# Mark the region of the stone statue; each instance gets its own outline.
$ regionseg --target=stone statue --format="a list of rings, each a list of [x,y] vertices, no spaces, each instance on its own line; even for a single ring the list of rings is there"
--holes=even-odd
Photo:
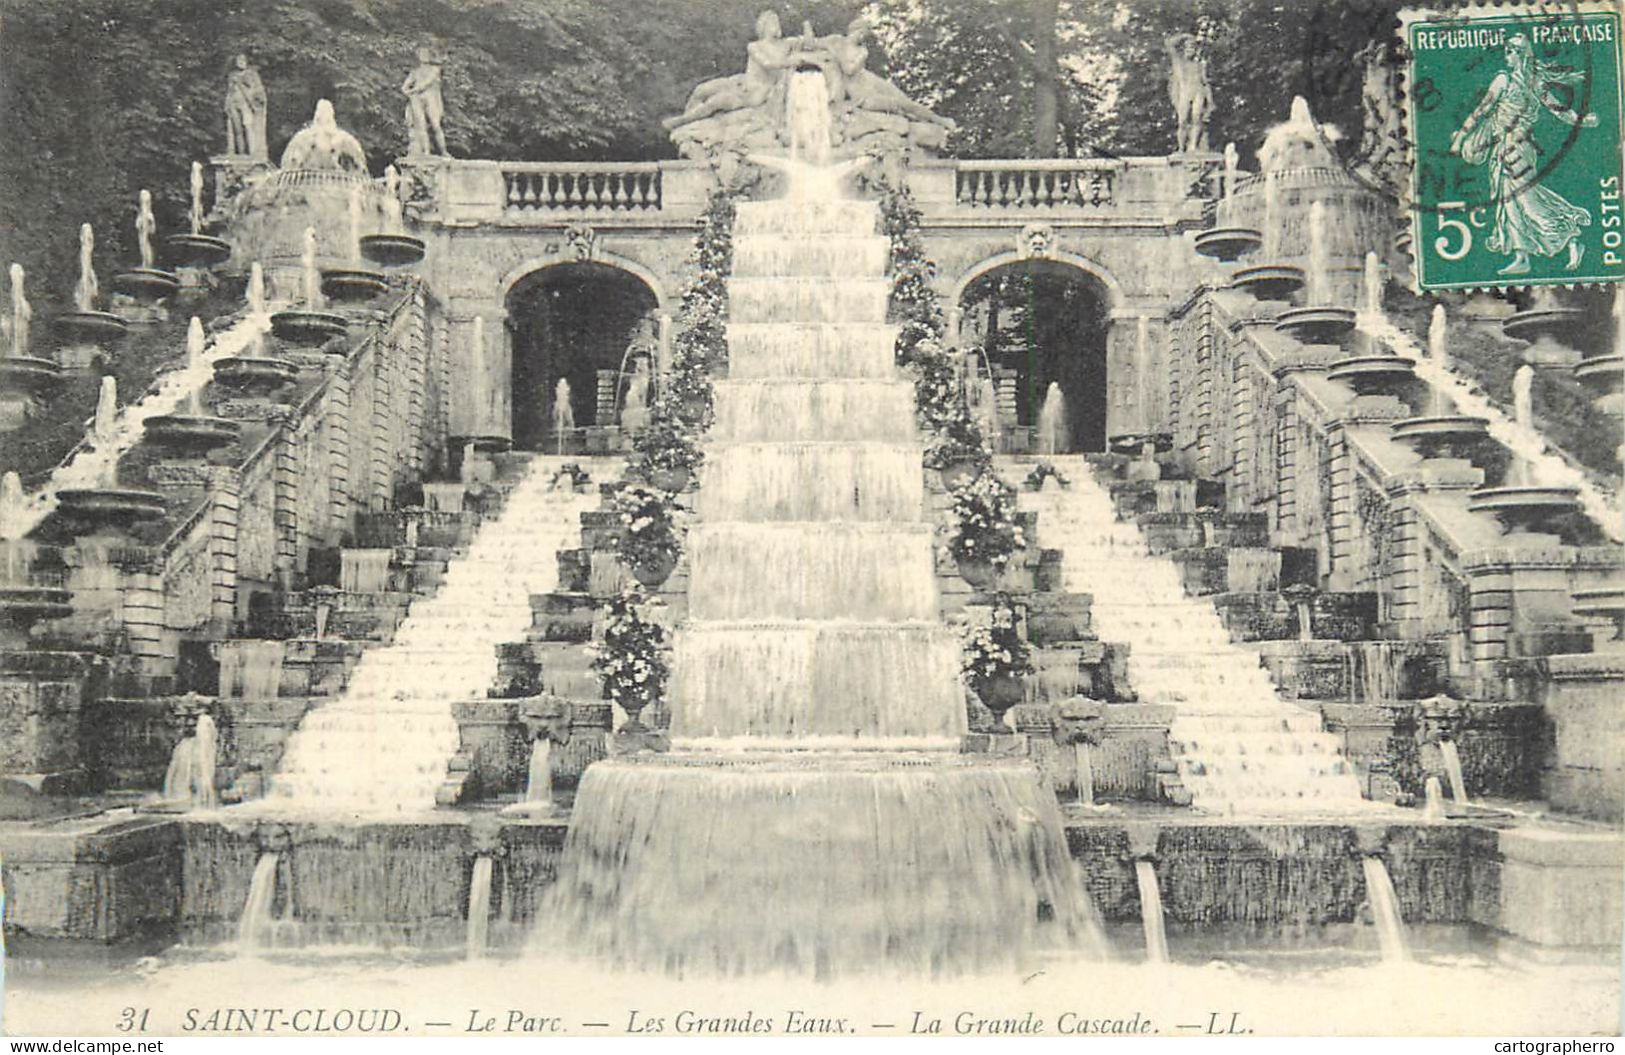
[[[442,124],[444,114],[441,65],[436,61],[430,48],[421,46],[417,51],[418,65],[403,82],[401,90],[408,100],[405,114],[408,133],[408,156],[436,154],[449,156],[445,141]]]
[[[313,120],[292,137],[282,155],[281,167],[286,170],[335,170],[366,174],[367,162],[363,148],[354,136],[337,125],[333,106],[330,101],[323,99],[316,104]]]
[[[262,81],[245,54],[238,54],[228,80],[225,101],[228,141],[226,153],[259,159],[268,159],[266,132],[267,97]]]
[[[26,296],[24,287],[25,279],[24,267],[17,263],[11,263],[9,271],[12,300],[11,327],[11,355],[16,356],[27,356],[29,349],[31,322],[33,315],[33,310]]]
[[[1206,61],[1199,57],[1196,37],[1181,32],[1165,39],[1165,47],[1170,63],[1168,87],[1178,126],[1176,151],[1182,153],[1206,151],[1208,147],[1208,125],[1213,107],[1211,88],[1208,83]]]
[[[138,213],[135,224],[138,240],[141,267],[145,269],[154,269],[156,260],[153,245],[153,236],[156,230],[156,222],[152,207],[152,198],[149,189],[140,189],[138,201]]]
[[[861,17],[849,23],[845,36],[828,38],[836,76],[831,77],[831,67],[825,66],[832,106],[839,107],[845,104],[853,110],[899,115],[914,122],[938,126],[947,133],[956,127],[952,120],[941,116],[911,99],[893,83],[867,69],[868,50],[865,44],[870,32],[868,22]]]
[[[627,387],[621,421],[623,426],[629,428],[640,428],[647,424],[648,413],[647,408],[651,375],[648,356],[639,355],[631,363],[632,368]]]
[[[773,11],[763,11],[756,20],[756,39],[747,46],[747,65],[744,73],[703,82],[693,90],[682,114],[665,120],[662,124],[670,131],[706,119],[733,112],[769,107],[776,101],[782,107],[786,72],[793,64],[792,42],[783,39],[779,17]]]
[[[852,21],[843,35],[815,37],[809,24],[800,37],[784,39],[777,15],[769,10],[757,18],[757,39],[748,46],[745,73],[707,81],[695,88],[683,113],[664,122],[683,157],[710,159],[716,163],[780,147],[788,142],[787,105],[789,73],[799,68],[815,68],[823,72],[830,111],[830,140],[844,157],[865,154],[894,155],[910,147],[939,150],[955,124],[913,100],[891,82],[867,69],[869,26],[863,18]]]

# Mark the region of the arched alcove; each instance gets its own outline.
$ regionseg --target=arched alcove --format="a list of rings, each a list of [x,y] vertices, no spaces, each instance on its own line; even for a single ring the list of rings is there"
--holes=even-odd
[[[519,449],[554,450],[557,443],[556,393],[561,379],[568,384],[571,419],[576,429],[616,424],[615,408],[623,382],[620,376],[627,348],[637,334],[640,322],[651,320],[660,300],[645,278],[625,269],[599,261],[573,261],[545,267],[522,275],[509,289],[507,304],[512,340],[512,409],[514,446]]]
[[[1066,421],[1058,451],[1104,451],[1107,431],[1107,341],[1112,297],[1110,284],[1091,272],[1064,259],[1015,258],[977,270],[960,285],[958,304],[963,313],[962,332],[965,348],[980,348],[983,370],[991,368],[999,392],[1002,423],[999,447],[1007,451],[1037,450],[1036,434],[1050,384],[1058,386],[1064,402]]]

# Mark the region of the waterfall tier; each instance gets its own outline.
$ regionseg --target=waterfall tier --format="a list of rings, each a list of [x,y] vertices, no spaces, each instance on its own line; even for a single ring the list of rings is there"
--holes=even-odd
[[[885,271],[890,252],[890,241],[883,235],[847,236],[832,235],[794,243],[777,234],[737,236],[733,245],[733,275],[743,277],[763,277],[826,276],[880,274]]]
[[[891,282],[886,278],[848,277],[736,277],[729,278],[730,317],[743,323],[885,323],[887,314]]]
[[[709,436],[717,441],[790,441],[799,440],[909,442],[915,438],[913,385],[905,381],[856,380],[760,380],[716,382],[716,419]]]
[[[813,200],[780,200],[742,202],[737,206],[734,233],[736,240],[759,235],[777,236],[783,239],[805,239],[816,236],[830,236],[846,239],[874,234],[878,228],[880,213],[878,204],[870,201],[844,199],[823,201]],[[883,273],[883,267],[872,273]]]
[[[729,373],[732,380],[808,378],[890,380],[896,379],[895,355],[896,325],[846,324],[746,323],[732,320],[727,327],[729,342]]]
[[[1339,755],[1337,738],[1324,733],[1319,715],[1281,699],[1257,652],[1231,643],[1227,629],[1208,600],[1187,597],[1173,562],[1150,554],[1135,527],[1117,522],[1114,504],[1082,457],[1056,457],[1056,465],[1074,481],[1070,488],[1022,495],[1023,507],[1037,511],[1046,540],[1063,550],[1066,588],[1094,595],[1091,613],[1100,638],[1129,645],[1128,673],[1140,699],[1176,707],[1170,733],[1181,775],[1198,807],[1225,812],[1342,811],[1361,806],[1363,796],[1351,766]]]
[[[677,633],[671,694],[673,701],[672,735],[681,738],[771,737],[924,738],[954,739],[966,733],[965,693],[956,676],[961,646],[956,635],[936,623],[843,623],[827,621],[690,623]]]
[[[461,738],[451,708],[457,701],[484,697],[497,672],[495,644],[523,637],[532,620],[529,595],[550,591],[556,582],[557,551],[573,544],[580,529],[580,514],[598,506],[599,496],[552,490],[553,476],[565,459],[536,457],[529,472],[509,496],[501,514],[483,525],[465,556],[453,560],[435,597],[415,602],[390,645],[364,652],[342,697],[307,715],[291,738],[266,801],[315,811],[369,814],[430,810]]]
[[[701,471],[697,508],[702,521],[918,521],[923,514],[924,484],[918,443],[781,443],[711,444]]]
[[[895,621],[934,620],[938,614],[930,524],[794,522],[766,523],[722,522],[696,525],[689,533],[690,578],[707,583],[690,598],[690,614],[697,620],[812,620]]]
[[[1045,946],[1102,946],[1098,922],[1068,858],[1055,800],[1030,764],[961,756],[902,754],[804,757],[768,754],[757,756],[657,756],[597,763],[584,774],[563,855],[547,942],[565,941],[614,965],[684,974],[750,974],[778,970],[831,978],[878,967],[934,975],[1028,966],[1020,959]]]

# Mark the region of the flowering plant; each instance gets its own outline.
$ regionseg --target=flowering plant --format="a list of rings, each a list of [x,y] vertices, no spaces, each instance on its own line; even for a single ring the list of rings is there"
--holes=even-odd
[[[949,552],[957,561],[986,563],[1001,569],[1018,550],[1026,545],[1024,532],[1016,517],[1015,489],[1003,481],[992,470],[985,470],[952,493],[952,511],[956,526],[949,543]]]
[[[618,549],[621,560],[629,567],[655,567],[667,562],[675,563],[681,548],[672,516],[674,504],[665,494],[640,486],[629,486],[620,489],[615,495],[614,506],[624,527]]]
[[[634,466],[645,480],[652,470],[686,470],[693,473],[703,459],[703,454],[695,440],[691,427],[682,420],[677,405],[677,397],[665,392],[655,401],[648,425],[635,437],[633,445],[636,456]]]
[[[1069,487],[1071,481],[1051,463],[1040,461],[1025,479],[1026,486],[1031,490],[1040,490],[1047,478],[1053,478],[1060,487],[1065,488]]]
[[[695,274],[683,292],[672,350],[670,371],[663,390],[677,419],[687,430],[702,431],[711,423],[714,396],[710,371],[726,362],[728,302],[727,278],[732,272],[732,228],[736,211],[733,199],[723,192],[716,192],[708,204],[690,261]]]
[[[665,657],[666,631],[662,625],[646,616],[645,609],[657,605],[633,589],[608,601],[603,610],[603,631],[601,640],[588,648],[593,670],[601,679],[604,698],[612,700],[633,716],[663,696],[669,673]]]
[[[989,682],[1002,677],[1018,677],[1032,673],[1035,669],[1031,659],[1031,647],[1021,633],[1017,624],[1017,613],[1002,594],[993,607],[987,624],[968,628],[964,636],[962,656],[962,673],[972,688],[982,695],[981,688]]]

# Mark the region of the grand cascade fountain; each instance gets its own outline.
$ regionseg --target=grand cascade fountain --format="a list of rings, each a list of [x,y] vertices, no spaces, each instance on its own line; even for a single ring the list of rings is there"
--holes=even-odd
[[[668,994],[713,978],[801,977],[858,1001],[871,981],[1014,982],[1037,972],[1118,993],[1226,959],[1280,967],[1288,953],[1375,993],[1501,958],[1587,971],[1620,942],[1624,739],[1607,717],[1625,675],[1617,476],[1584,471],[1542,437],[1535,372],[1574,368],[1617,425],[1619,327],[1541,333],[1509,412],[1461,379],[1452,349],[1492,337],[1520,355],[1512,304],[1483,295],[1436,304],[1397,291],[1404,260],[1385,199],[1345,171],[1301,99],[1246,173],[1233,152],[1103,160],[957,161],[937,156],[951,127],[874,75],[834,103],[810,33],[776,97],[733,102],[703,85],[672,129],[684,159],[654,163],[497,163],[413,151],[378,177],[325,101],[275,164],[247,154],[212,159],[213,211],[196,170],[192,223],[102,296],[88,227],[76,304],[45,342],[15,267],[0,426],[27,429],[127,341],[179,341],[185,353],[143,393],[102,384],[90,432],[49,473],[0,485],[8,582],[0,589],[5,927],[23,1025],[55,1021],[29,983],[89,949],[116,964],[158,952],[157,978],[297,969],[333,952],[371,964],[414,956],[448,993],[578,970]],[[999,274],[1069,275],[1098,299],[1097,385],[994,365],[969,334],[977,284]],[[955,565],[955,513],[975,494],[1008,496],[1021,541],[992,578]],[[658,641],[663,692],[628,708],[601,676],[618,618]],[[1032,657],[1013,696],[985,699],[961,671],[968,631],[1006,627]],[[593,362],[567,362],[557,302],[594,295],[633,306]],[[985,443],[963,477],[931,427],[929,360]],[[662,503],[679,544],[660,578],[622,559],[640,499]],[[693,427],[694,468],[666,487],[641,457],[670,422]],[[1531,965],[1505,982],[1531,1002],[1588,991]],[[634,1033],[612,980],[587,1005]],[[693,361],[708,326],[722,354]]]

